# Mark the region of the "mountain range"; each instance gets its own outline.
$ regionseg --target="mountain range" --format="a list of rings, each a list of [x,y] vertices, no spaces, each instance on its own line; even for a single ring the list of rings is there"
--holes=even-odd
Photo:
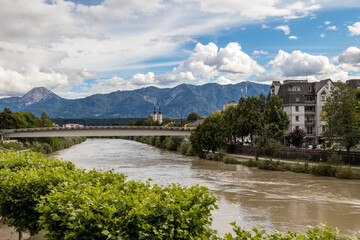
[[[177,118],[175,119],[186,118],[189,113],[196,112],[201,116],[206,116],[217,110],[221,110],[225,104],[231,101],[238,101],[240,97],[257,96],[262,93],[266,95],[269,91],[270,86],[251,82],[242,82],[237,84],[221,85],[213,83],[198,86],[186,84],[182,84],[172,88],[164,88],[150,87],[129,91],[118,91],[107,94],[97,94],[79,99],[68,99],[62,98],[51,91],[43,87],[34,88],[22,97],[13,97],[0,99],[0,109],[9,108],[14,112],[21,111],[30,112],[39,117],[44,110],[51,118],[147,118],[154,109],[154,105],[158,108],[160,106],[164,117]]]

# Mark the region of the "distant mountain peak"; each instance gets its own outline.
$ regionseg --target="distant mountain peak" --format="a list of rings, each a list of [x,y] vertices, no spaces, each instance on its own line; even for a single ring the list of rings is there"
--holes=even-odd
[[[27,106],[28,106],[38,102],[55,98],[56,99],[61,99],[61,97],[60,97],[51,91],[44,87],[38,87],[34,88],[24,95],[19,101],[24,103],[26,107]]]

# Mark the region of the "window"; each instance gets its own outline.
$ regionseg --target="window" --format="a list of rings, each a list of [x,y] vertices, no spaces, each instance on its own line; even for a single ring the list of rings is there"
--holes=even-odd
[[[315,107],[313,107],[305,106],[305,111],[308,112],[315,112]]]
[[[311,127],[307,127],[307,134],[313,134],[313,128]]]
[[[295,111],[298,112],[299,112],[299,106],[295,106]]]
[[[295,129],[298,130],[299,128],[299,126],[295,126]]]
[[[299,97],[296,97],[296,98],[297,103],[300,99]]]
[[[310,85],[308,88],[309,93],[310,92],[312,91],[312,87]]]
[[[305,101],[313,101],[316,99],[312,96],[305,96]]]
[[[299,116],[295,116],[295,119],[298,123],[299,119]]]
[[[321,100],[322,102],[326,101],[326,99],[327,97],[323,95],[321,96]]]

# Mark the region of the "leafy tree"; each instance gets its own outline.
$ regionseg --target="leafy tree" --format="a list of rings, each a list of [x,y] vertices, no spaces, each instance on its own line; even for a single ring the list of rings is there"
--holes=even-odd
[[[15,121],[15,128],[27,128],[29,124],[27,121],[26,117],[22,114],[18,112],[14,113],[13,112],[13,116]]]
[[[328,141],[332,144],[336,143],[336,145],[346,150],[348,154],[348,160],[350,160],[349,155],[349,151],[353,148],[358,144],[360,139],[359,126],[359,119],[356,112],[356,107],[357,103],[355,93],[353,89],[349,87],[343,83],[339,82],[335,84],[335,88],[333,89],[332,94],[327,100],[325,104],[322,109],[322,119],[326,121],[325,128],[323,135],[327,141]]]
[[[237,124],[235,125],[236,129],[236,135],[242,138],[242,142],[244,142],[244,138],[243,137],[248,135],[249,133],[246,128],[247,120],[246,116],[247,112],[246,107],[246,99],[243,97],[241,97],[236,108],[237,108]]]
[[[112,126],[119,126],[119,123],[116,121],[112,123]]]
[[[303,144],[305,139],[306,133],[304,129],[299,128],[297,129],[293,129],[288,135],[289,140],[291,144],[298,148],[302,147]]]
[[[147,118],[149,119],[141,119],[136,122],[134,126],[159,126],[159,122],[157,121],[153,121],[155,120],[151,117]]]
[[[9,108],[4,108],[4,111],[0,113],[0,129],[12,129],[16,128],[16,120],[13,114]]]
[[[260,134],[256,137],[255,142],[257,146],[257,148],[255,154],[256,159],[258,160],[258,157],[262,155],[268,156],[271,161],[273,159],[272,158],[278,150],[278,149],[281,145],[277,140],[273,138],[273,129],[272,131],[273,126],[269,124],[266,124],[262,129]]]
[[[38,126],[39,125],[38,120],[33,113],[25,112],[17,112],[17,114],[20,114],[26,119],[27,125],[26,127],[29,128],[33,128]]]
[[[46,111],[43,111],[39,120],[39,127],[50,127],[54,126],[50,119],[50,117],[44,112]]]
[[[188,115],[186,120],[189,121],[191,121],[199,119],[201,117],[195,112],[193,112]]]
[[[229,139],[231,139],[232,138],[234,142],[236,142],[236,138],[238,131],[238,121],[239,117],[238,110],[237,106],[228,106],[222,113],[223,121],[224,121],[226,129],[226,131],[229,135]]]
[[[288,128],[290,121],[288,116],[284,110],[283,112],[282,105],[282,100],[276,95],[272,95],[265,105],[264,116],[264,124],[267,124],[272,138],[279,140],[281,139]]]
[[[243,125],[244,131],[251,135],[251,140],[253,140],[253,136],[258,133],[261,128],[261,122],[263,122],[263,114],[265,102],[265,100],[264,96],[260,96],[259,98],[254,96],[250,97],[248,97],[245,101],[244,108],[244,112]]]
[[[126,122],[125,126],[135,126],[136,123],[133,121],[131,121],[127,123]]]
[[[203,156],[204,151],[209,152],[210,150],[214,153],[219,149],[226,145],[227,141],[227,135],[225,125],[222,119],[221,112],[215,112],[207,117],[202,124],[197,127],[190,137],[190,140],[195,151],[199,156]]]

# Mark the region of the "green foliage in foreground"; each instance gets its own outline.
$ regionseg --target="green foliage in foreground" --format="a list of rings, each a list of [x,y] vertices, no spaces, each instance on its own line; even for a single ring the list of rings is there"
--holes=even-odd
[[[38,211],[42,213],[41,224],[46,230],[46,234],[49,239],[87,239],[90,235],[94,239],[191,239],[208,236],[208,228],[212,220],[210,212],[215,208],[215,197],[209,194],[207,188],[198,186],[184,187],[175,184],[163,187],[140,182],[130,181],[104,185],[93,185],[86,183],[81,184],[73,183],[58,187],[40,201]]]
[[[312,229],[307,230],[305,233],[300,233],[292,231],[285,233],[278,232],[272,233],[267,233],[266,230],[261,230],[257,228],[253,228],[252,232],[246,230],[238,226],[237,227],[235,222],[230,224],[234,226],[233,229],[235,233],[235,236],[229,233],[225,236],[224,240],[294,240],[344,240],[349,239],[356,240],[360,239],[358,237],[354,237],[350,238],[339,237],[340,231],[336,228],[330,227],[323,225],[317,226]]]
[[[216,199],[205,187],[196,186],[186,187],[174,184],[167,186],[151,185],[146,183],[131,181],[126,182],[124,175],[111,172],[86,171],[73,169],[73,164],[56,160],[46,160],[43,155],[34,153],[16,153],[2,152],[0,175],[0,216],[7,218],[8,224],[15,227],[19,231],[27,231],[34,235],[42,229],[48,239],[89,239],[89,235],[93,239],[207,239],[212,233],[209,227],[212,221],[211,211],[217,207],[215,203]]]
[[[5,169],[9,169],[14,172],[15,172],[21,169],[30,169],[34,168],[38,169],[43,168],[52,168],[61,167],[65,168],[69,170],[75,170],[75,165],[68,161],[63,161],[51,158],[51,159],[46,158],[43,154],[35,152],[26,152],[18,153],[11,151],[0,151],[0,170]]]

